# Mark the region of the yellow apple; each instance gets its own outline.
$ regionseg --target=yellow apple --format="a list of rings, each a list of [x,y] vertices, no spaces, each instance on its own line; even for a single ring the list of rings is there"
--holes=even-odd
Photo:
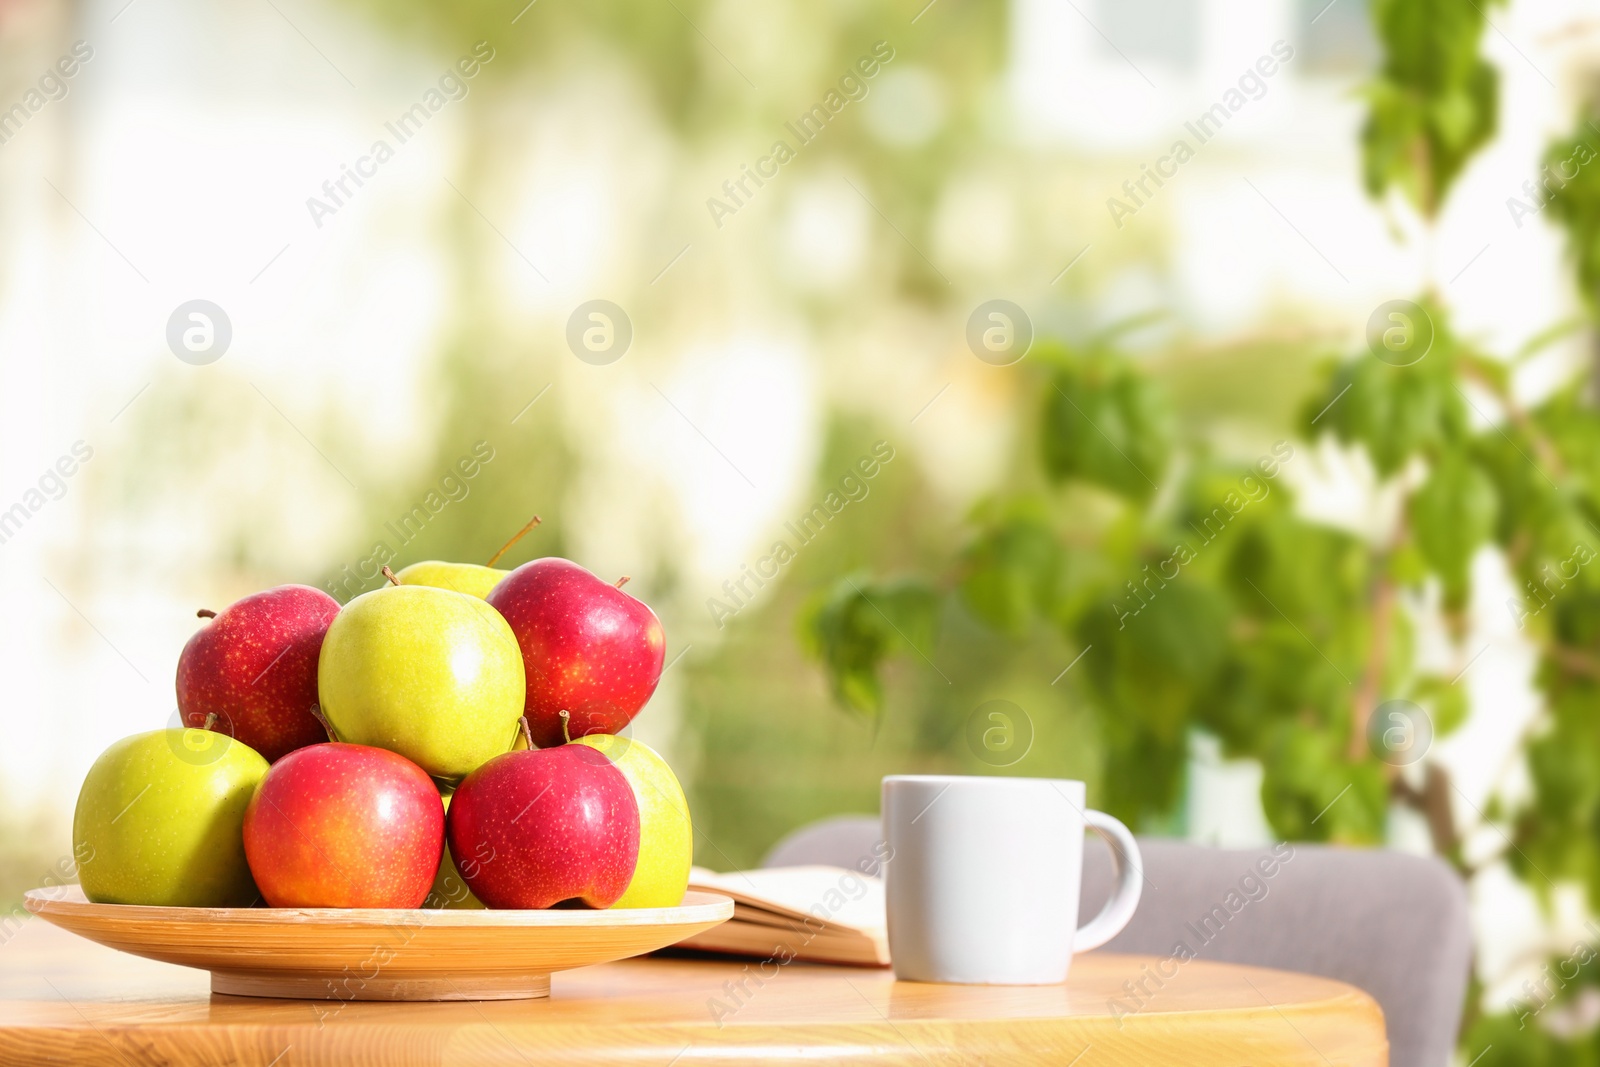
[[[228,735],[200,729],[171,729],[142,733],[117,741],[94,762],[82,786],[74,815],[73,844],[85,897],[95,903],[196,907],[249,907],[259,896],[246,859],[242,834],[246,808],[269,767],[264,757]]]
[[[446,841],[432,888],[424,903],[424,907],[451,910],[463,910],[482,909],[486,907],[467,887],[454,862]],[[447,814],[452,797],[448,792],[441,797]]]
[[[513,745],[526,694],[524,668],[516,638],[505,619],[483,599],[450,590],[411,585],[391,585],[362,594],[344,605],[329,627],[319,655],[318,686],[322,712],[339,741],[389,749],[413,761],[434,778],[456,781]]]
[[[509,571],[482,565],[429,560],[414,563],[400,570],[396,575],[402,585],[424,586],[448,589],[485,599],[488,594]]]
[[[662,757],[642,742],[614,735],[594,734],[576,739],[573,743],[588,745],[604,753],[623,774],[633,789],[640,816],[639,851],[633,878],[613,907],[622,908],[676,907],[681,904],[688,883],[692,856],[692,827],[686,799],[677,778]]]

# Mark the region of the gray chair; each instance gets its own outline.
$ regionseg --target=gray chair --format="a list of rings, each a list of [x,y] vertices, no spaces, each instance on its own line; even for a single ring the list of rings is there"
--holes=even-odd
[[[862,870],[864,861],[876,860],[874,848],[881,840],[881,825],[878,817],[850,815],[825,819],[802,827],[788,834],[769,850],[762,862],[761,867],[781,867],[820,864]],[[873,869],[873,865],[869,863],[866,869]]]
[[[1139,909],[1127,928],[1104,947],[1106,951],[1167,957],[1181,941],[1202,959],[1262,966],[1334,978],[1365,990],[1381,1004],[1386,1018],[1392,1067],[1445,1067],[1454,1048],[1472,959],[1467,899],[1463,883],[1444,862],[1395,852],[1298,845],[1256,850],[1222,850],[1166,839],[1140,838],[1145,880]],[[816,863],[856,867],[882,836],[876,817],[848,816],[818,822],[788,835],[767,856],[764,867]],[[1099,911],[1112,886],[1109,851],[1089,841],[1080,913],[1086,919]]]

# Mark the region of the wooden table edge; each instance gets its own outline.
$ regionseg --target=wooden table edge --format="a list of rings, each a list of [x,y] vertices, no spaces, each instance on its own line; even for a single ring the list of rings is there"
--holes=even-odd
[[[558,1007],[566,984],[574,1013],[538,1010],[522,1016],[483,1005],[456,1004],[454,1012],[408,1012],[408,1005],[365,1005],[323,1026],[315,1002],[263,1001],[225,995],[123,998],[89,994],[51,1009],[45,993],[0,1001],[0,1064],[235,1064],[239,1067],[300,1067],[357,1062],[493,1065],[655,1063],[684,1067],[762,1061],[765,1052],[787,1060],[924,1065],[931,1061],[1064,1065],[1091,1047],[1101,1050],[1078,1067],[1140,1067],[1170,1063],[1194,1067],[1241,1067],[1267,1064],[1312,1067],[1386,1067],[1387,1043],[1382,1012],[1374,997],[1343,982],[1236,964],[1194,962],[1241,996],[1241,976],[1263,997],[1260,1007],[1240,1002],[1217,1008],[1162,1007],[1159,1000],[1121,1017],[1062,1001],[1061,1014],[1050,1014],[1048,997],[983,1015],[982,998],[1004,987],[964,987],[892,982],[884,970],[806,965],[804,978],[778,980],[777,989],[757,993],[761,1006],[717,1024],[698,1004],[724,978],[738,978],[743,961],[705,963],[705,987],[688,997],[678,992],[668,1013],[637,1008],[665,983],[682,988],[701,964],[648,958],[558,974],[555,1001],[537,1002]],[[1133,974],[1154,958],[1098,955],[1081,973],[1095,1003],[1110,989],[1103,974]],[[70,976],[47,966],[36,972],[62,996],[76,992]],[[621,988],[614,1017],[606,1018],[605,996]],[[1262,990],[1286,997],[1274,1005]],[[339,1002],[322,1002],[337,1014]]]

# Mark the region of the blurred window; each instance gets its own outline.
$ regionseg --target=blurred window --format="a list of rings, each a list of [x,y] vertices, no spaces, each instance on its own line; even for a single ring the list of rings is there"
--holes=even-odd
[[[1099,0],[1094,15],[1095,25],[1112,44],[1099,40],[1099,47],[1108,57],[1115,58],[1118,49],[1134,64],[1153,63],[1162,64],[1186,73],[1197,69],[1200,49],[1200,0]]]
[[[1365,73],[1375,65],[1378,53],[1370,22],[1368,0],[1295,0],[1296,49],[1300,53],[1296,65],[1301,73],[1313,75],[1345,75]]]

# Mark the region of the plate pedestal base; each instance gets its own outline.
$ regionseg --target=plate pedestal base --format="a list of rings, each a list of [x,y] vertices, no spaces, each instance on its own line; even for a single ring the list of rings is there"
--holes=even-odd
[[[347,1001],[459,1001],[535,999],[549,997],[551,977],[547,974],[501,976],[425,977],[390,978],[380,975],[365,979],[355,974],[321,975],[262,972],[211,971],[212,994],[270,998]]]

